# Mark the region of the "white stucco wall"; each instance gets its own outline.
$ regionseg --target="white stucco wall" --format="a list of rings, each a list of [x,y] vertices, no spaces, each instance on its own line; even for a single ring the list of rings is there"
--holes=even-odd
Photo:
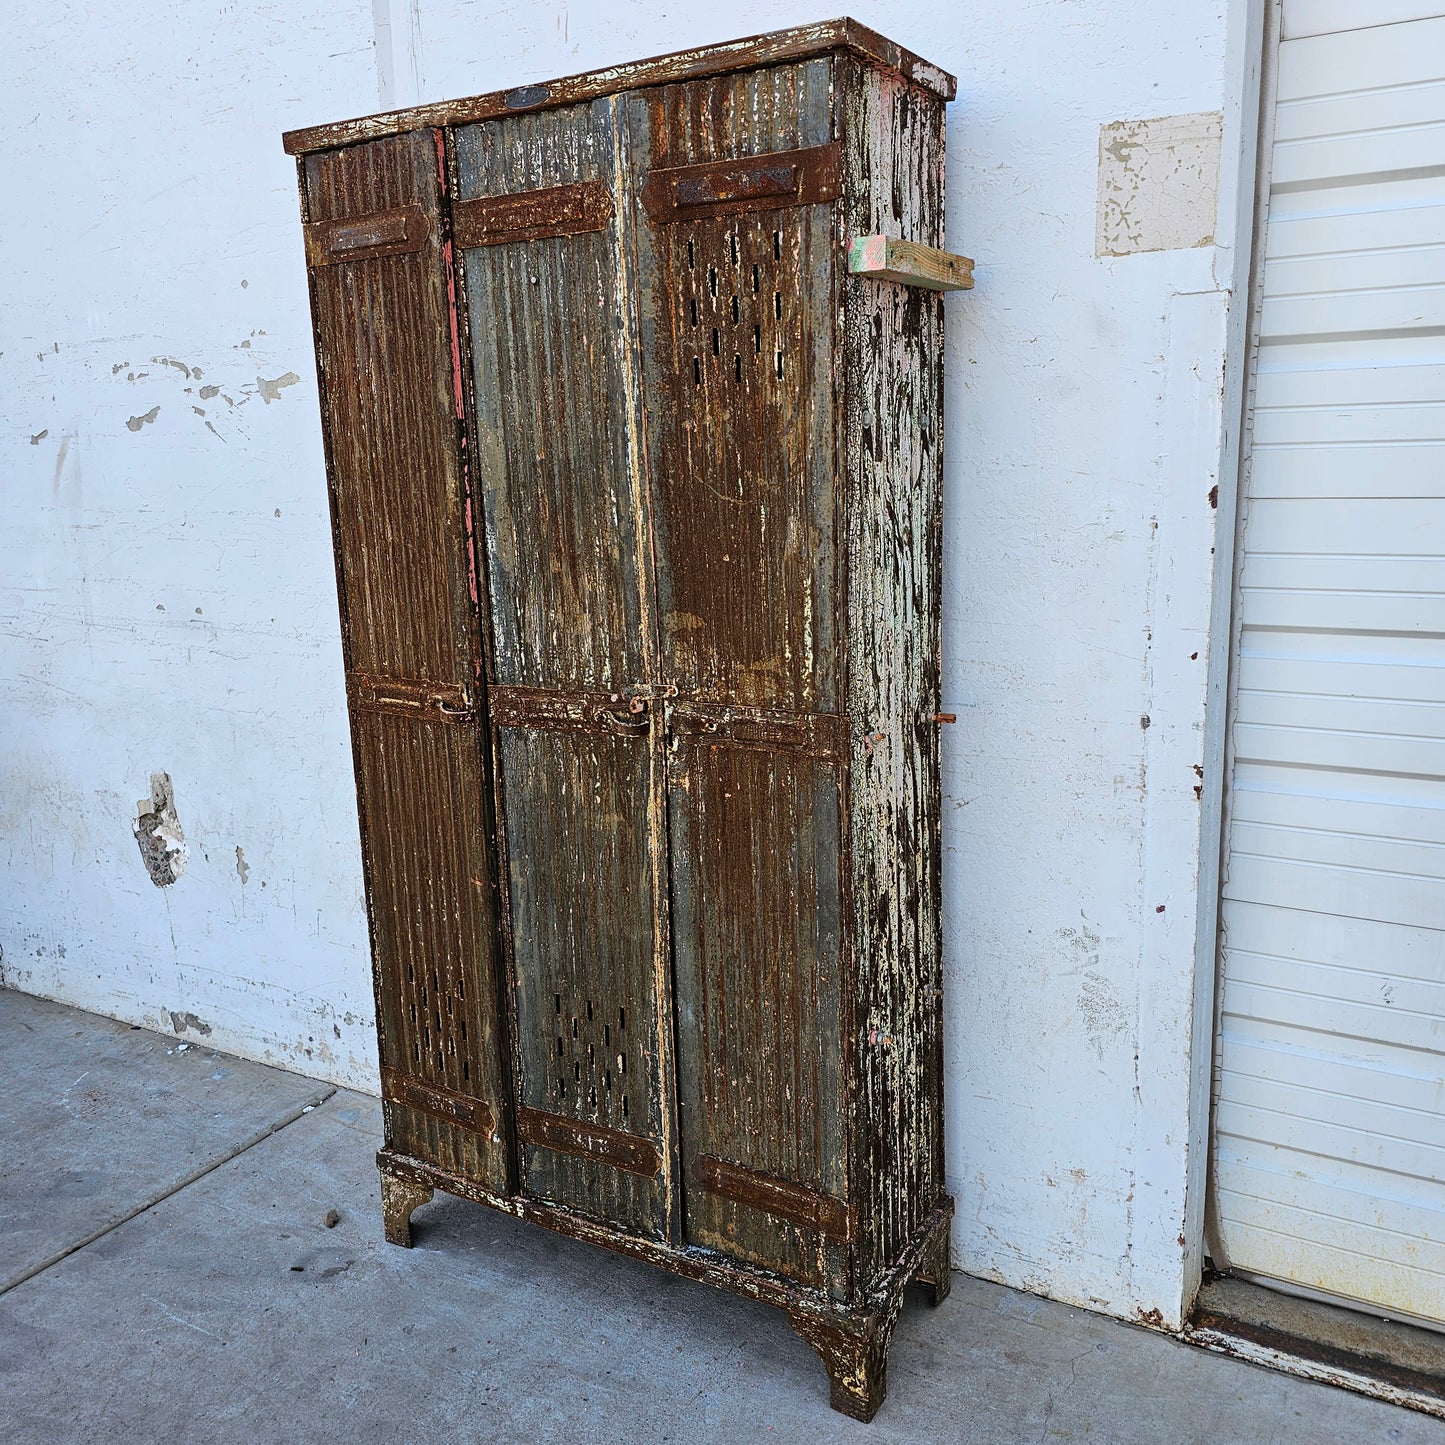
[[[375,1087],[370,986],[310,336],[292,165],[278,145],[282,128],[504,86],[820,17],[813,4],[738,2],[723,15],[626,0],[520,0],[500,11],[466,0],[312,0],[238,7],[200,0],[110,5],[23,0],[2,26],[0,114],[12,139],[0,243],[7,269],[0,333],[0,968],[7,983],[141,1023],[209,1032],[209,1043],[364,1087]],[[1232,235],[1244,0],[1040,0],[1014,5],[859,1],[856,16],[959,75],[949,130],[949,242],[979,260],[977,290],[949,304],[945,702],[960,718],[945,740],[949,1166],[957,1201],[960,1267],[1114,1313],[1176,1321],[1197,1226],[1186,1215],[1193,1044],[1200,783],[1226,320],[1230,246],[1095,257],[1099,127],[1115,121],[1224,111],[1221,238]],[[169,773],[191,856],[180,880],[159,890],[144,872],[131,824],[154,771]]]

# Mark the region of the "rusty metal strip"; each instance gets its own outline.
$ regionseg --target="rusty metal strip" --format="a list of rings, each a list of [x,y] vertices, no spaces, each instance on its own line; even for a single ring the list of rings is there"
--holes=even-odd
[[[848,731],[846,718],[835,714],[803,714],[789,715],[723,705],[712,705],[688,701],[671,704],[668,710],[668,729],[679,735],[705,738],[711,741],[769,749],[780,748],[827,760],[839,761],[846,750]]]
[[[463,724],[473,722],[476,715],[461,685],[397,678],[384,678],[349,672],[346,679],[349,705],[356,710],[385,713],[425,721]]]
[[[659,224],[761,210],[772,210],[830,201],[841,193],[841,145],[837,143],[809,148],[650,171],[640,193],[650,219]]]
[[[469,248],[602,231],[608,227],[613,214],[613,199],[602,181],[587,182],[477,198],[458,202],[453,211],[453,235],[457,247]]]
[[[569,729],[625,735],[645,735],[649,729],[647,700],[641,697],[621,694],[593,693],[510,686],[493,686],[489,692],[490,714],[493,726]]]
[[[602,1125],[564,1117],[519,1104],[517,1111],[518,1137],[525,1142],[560,1152],[586,1157],[630,1173],[652,1178],[662,1168],[662,1155],[656,1145],[649,1140]]]
[[[627,91],[775,65],[842,50],[870,63],[885,66],[942,100],[953,100],[957,82],[951,74],[851,19],[839,19],[775,32],[487,94],[294,130],[282,135],[285,151],[298,155],[431,126],[456,126],[489,120],[505,115],[569,105]]]
[[[479,1134],[488,1135],[493,1133],[495,1125],[493,1113],[487,1101],[467,1097],[422,1081],[383,1064],[381,1070],[383,1099],[421,1111],[446,1122],[459,1125]]]
[[[426,244],[430,231],[426,215],[420,206],[410,205],[353,218],[309,223],[304,228],[307,263],[311,268],[418,251]]]
[[[833,1197],[791,1182],[750,1170],[738,1164],[709,1155],[699,1154],[693,1164],[697,1181],[709,1192],[795,1223],[815,1229],[825,1236],[845,1242],[852,1238],[853,1213],[845,1203]]]

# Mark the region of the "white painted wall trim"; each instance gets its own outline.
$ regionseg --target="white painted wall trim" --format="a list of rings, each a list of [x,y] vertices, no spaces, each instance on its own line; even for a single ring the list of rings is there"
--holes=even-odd
[[[1234,659],[1238,656],[1240,615],[1238,570],[1249,464],[1249,443],[1258,319],[1262,302],[1264,245],[1274,127],[1277,66],[1284,0],[1245,0],[1251,11],[1249,30],[1253,47],[1245,82],[1253,115],[1253,144],[1239,150],[1237,244],[1250,248],[1243,304],[1232,306],[1226,352],[1226,432],[1221,445],[1221,470],[1210,637],[1210,666],[1205,718],[1205,751],[1193,1049],[1194,1076],[1191,1094],[1189,1192],[1184,1313],[1188,1313],[1199,1287],[1205,1255],[1225,1268],[1211,1217],[1215,1044],[1218,1034],[1220,933],[1219,918],[1228,822],[1228,782],[1233,762]]]

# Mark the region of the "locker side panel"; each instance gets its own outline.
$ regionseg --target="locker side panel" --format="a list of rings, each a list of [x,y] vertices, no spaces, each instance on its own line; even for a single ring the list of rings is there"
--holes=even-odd
[[[942,477],[942,298],[917,287],[851,276],[844,280],[846,553],[846,709],[855,726],[849,758],[848,872],[858,1067],[853,1129],[860,1212],[860,1289],[898,1257],[942,1194],[939,735],[932,716],[939,707]],[[852,61],[840,68],[849,234],[883,234],[943,246],[943,104],[891,72]]]
[[[506,1192],[506,1102],[498,1034],[490,871],[484,818],[488,782],[477,711],[480,664],[452,319],[449,309],[443,172],[437,132],[421,131],[306,157],[302,172],[308,258],[319,364],[376,992],[388,1145]]]

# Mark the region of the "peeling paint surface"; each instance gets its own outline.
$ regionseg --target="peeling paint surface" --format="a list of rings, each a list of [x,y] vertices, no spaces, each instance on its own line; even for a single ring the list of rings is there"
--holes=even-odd
[[[160,888],[171,885],[184,873],[189,859],[189,850],[175,810],[173,788],[170,778],[165,772],[151,774],[151,795],[137,804],[137,815],[133,828],[144,864],[153,883]]]
[[[1218,192],[1222,123],[1220,111],[1145,120],[1116,122],[1100,128],[1095,253],[1100,256],[1121,256],[1140,252],[1195,248],[1213,243]]]

